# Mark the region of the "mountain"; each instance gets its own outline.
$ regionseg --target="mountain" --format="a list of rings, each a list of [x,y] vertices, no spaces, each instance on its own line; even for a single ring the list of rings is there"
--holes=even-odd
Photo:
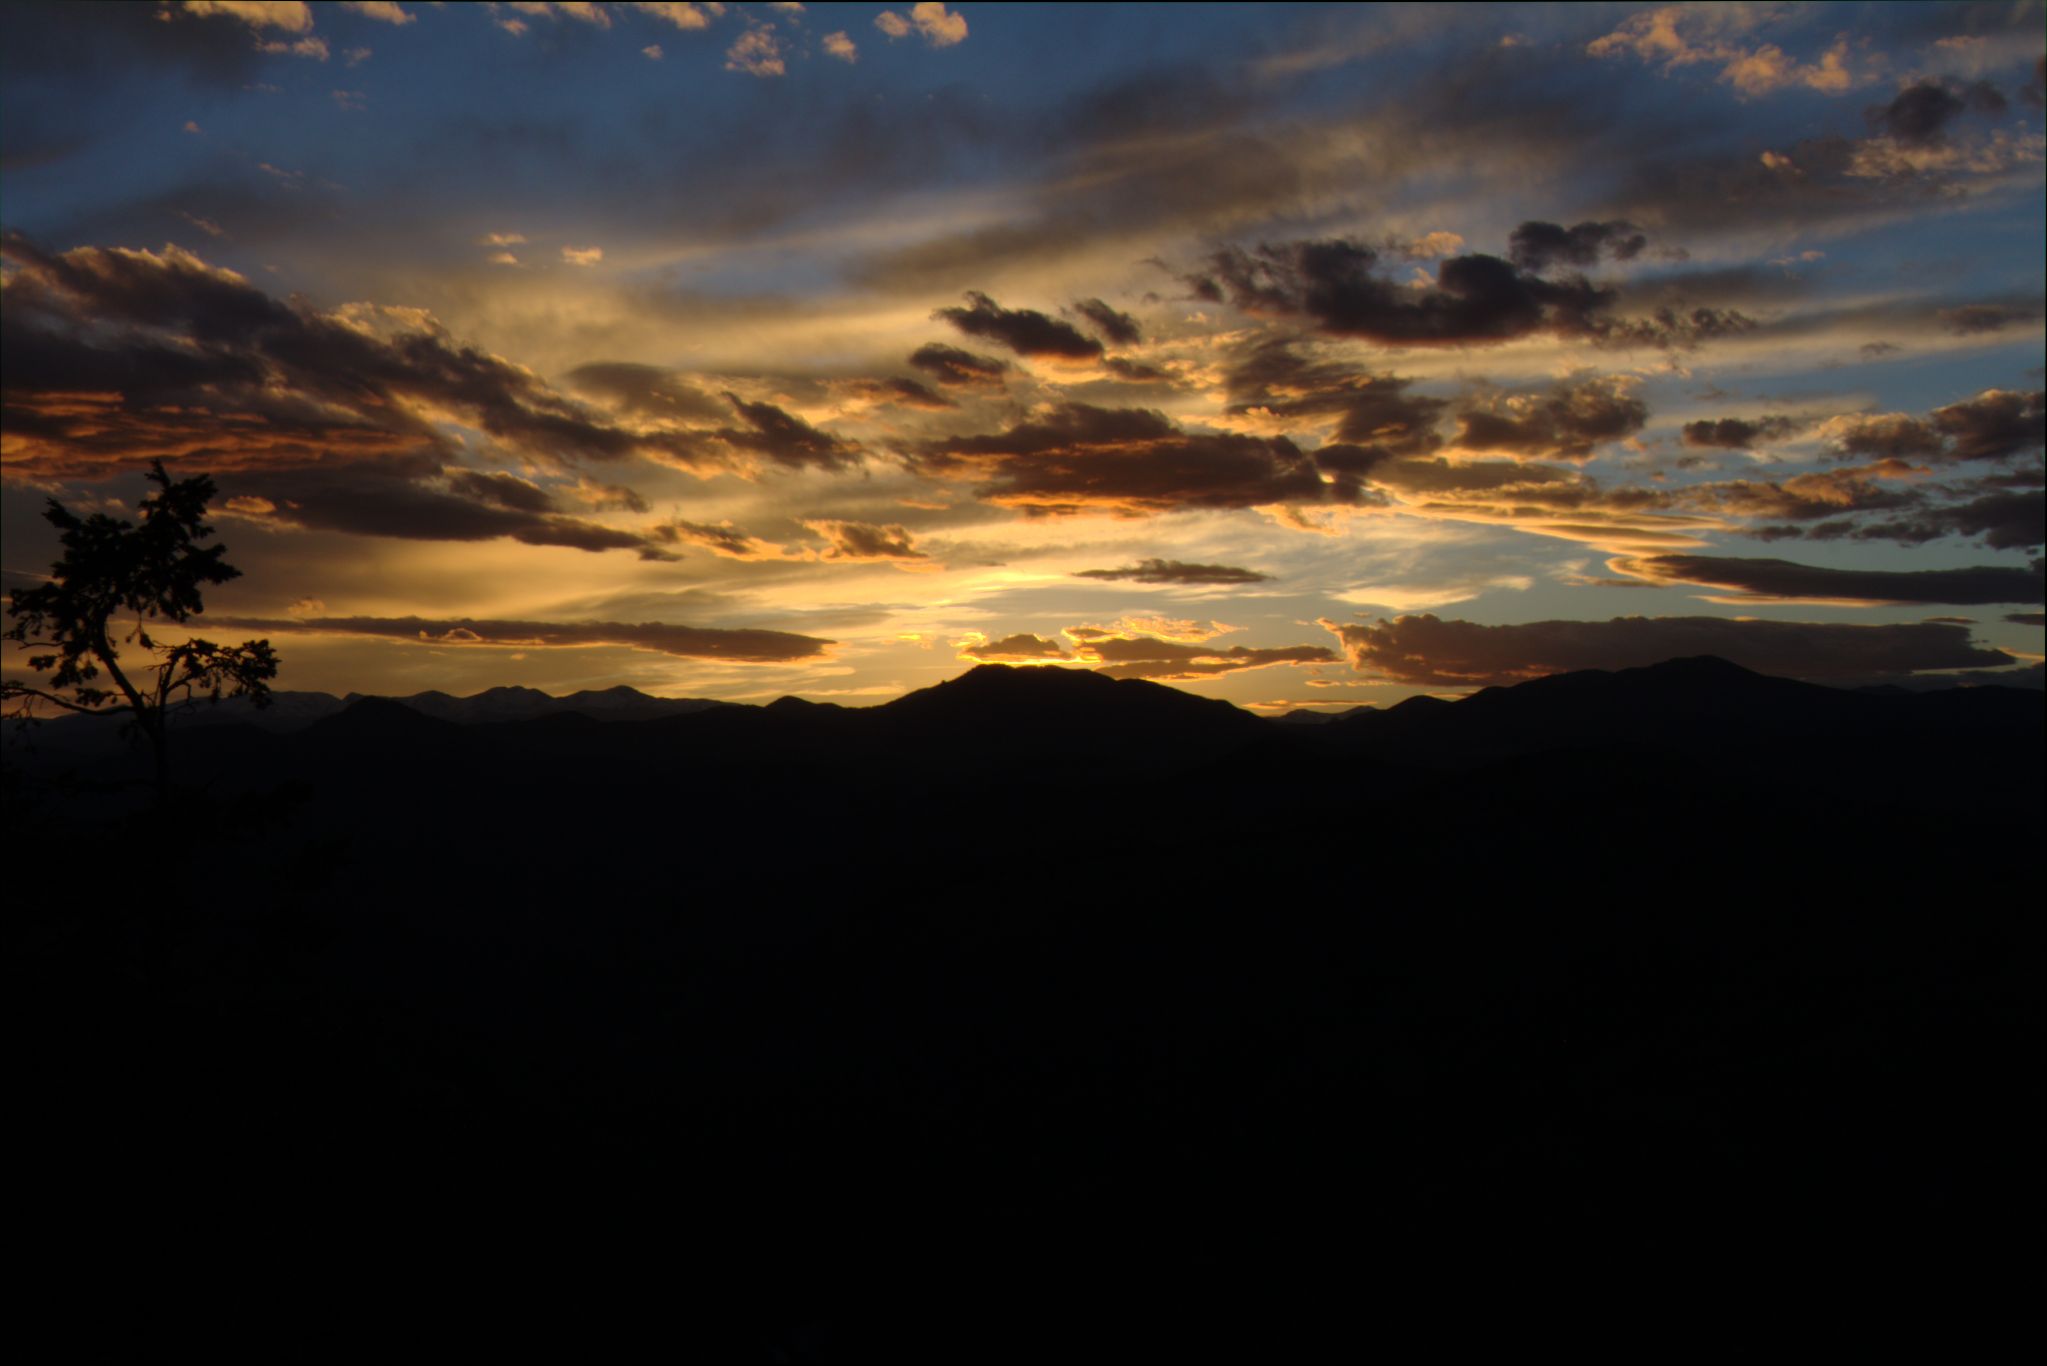
[[[1887,697],[1814,687],[1699,659],[1406,702],[1317,724],[1277,723],[1164,686],[1057,670],[986,667],[875,708],[782,701],[604,721],[502,689],[458,722],[395,699],[361,699],[286,734],[223,722],[177,737],[177,805],[150,811],[144,755],[10,751],[5,769],[23,1112],[57,1187],[106,1227],[185,1198],[183,1221],[265,1230],[282,1208],[325,1229],[375,1209],[380,1252],[417,1212],[517,1230],[509,1256],[587,1245],[590,1211],[675,1212],[659,1227],[782,1286],[806,1280],[796,1340],[701,1352],[715,1360],[1056,1359],[1346,1359],[1378,1345],[1396,1359],[1734,1360],[1765,1340],[1780,1355],[1920,1360],[1950,1354],[1954,1304],[2026,1306],[2034,1269],[1999,1236],[2042,1219],[2047,1013],[2039,903],[2043,740],[2038,695],[1986,688]],[[592,1294],[672,1299],[674,1263],[659,1257]],[[876,1274],[875,1228],[932,1250],[906,1285],[894,1246]],[[535,1195],[539,1171],[574,1174],[562,1206]],[[1004,1291],[1061,1282],[1020,1315]]]
[[[585,690],[559,697],[532,688],[500,686],[461,699],[436,690],[388,699],[424,714],[459,724],[484,724],[531,719],[566,712],[580,713],[598,720],[639,720],[662,716],[687,714],[726,704],[706,699],[681,699],[654,697],[623,685],[603,690]],[[344,706],[361,700],[361,695],[351,693],[341,702]]]

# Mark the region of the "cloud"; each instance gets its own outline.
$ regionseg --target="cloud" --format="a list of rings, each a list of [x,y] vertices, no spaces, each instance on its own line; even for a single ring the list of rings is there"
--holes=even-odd
[[[1251,507],[1269,504],[1355,502],[1364,498],[1356,476],[1340,468],[1325,480],[1323,466],[1285,438],[1187,432],[1155,410],[1101,408],[1069,402],[993,435],[951,437],[925,444],[911,456],[919,470],[938,477],[972,479],[982,500],[1039,515],[1061,515],[1092,511],[1135,517],[1192,507]]]
[[[1089,322],[1103,339],[1117,345],[1134,345],[1142,341],[1142,332],[1135,318],[1114,308],[1099,298],[1090,298],[1075,302],[1073,310]]]
[[[1103,367],[1112,375],[1123,382],[1136,384],[1173,383],[1174,377],[1171,372],[1156,366],[1119,357],[1105,357]]]
[[[1848,681],[1934,669],[1997,667],[2017,662],[2002,651],[1972,644],[1967,627],[1938,623],[1854,625],[1699,617],[1653,618],[1629,617],[1600,621],[1543,621],[1510,625],[1484,625],[1425,614],[1366,624],[1324,620],[1321,624],[1337,636],[1355,669],[1397,682],[1426,686],[1475,686],[1509,684],[1549,674],[1589,669],[1612,670],[1644,666],[1672,658],[1714,655],[1761,673],[1820,681]]]
[[[1985,566],[1969,568],[1905,571],[1840,569],[1798,564],[1784,560],[1680,555],[1614,559],[1610,566],[1617,572],[1664,584],[1687,583],[1728,590],[1729,597],[1711,599],[1732,604],[1797,600],[1865,605],[1918,604],[1978,605],[2047,602],[2041,576],[2027,569]]]
[[[452,468],[444,471],[407,462],[370,463],[358,461],[348,469],[251,469],[220,477],[221,488],[233,494],[224,506],[267,525],[420,541],[473,542],[507,539],[530,545],[564,547],[593,553],[628,549],[651,561],[673,557],[640,533],[560,514],[550,493],[513,475]]]
[[[1907,146],[1923,146],[1942,141],[1948,126],[1965,112],[1973,108],[1987,114],[2002,115],[2008,107],[2002,95],[1985,81],[1963,84],[1922,80],[1905,88],[1886,105],[1872,107],[1867,113],[1870,124],[1884,135]]]
[[[1190,563],[1150,557],[1134,565],[1113,569],[1078,570],[1075,576],[1106,580],[1127,580],[1156,584],[1244,584],[1268,581],[1272,576],[1252,570],[1224,565]]]
[[[1789,416],[1771,415],[1755,419],[1728,418],[1699,420],[1687,423],[1682,427],[1681,438],[1685,446],[1708,449],[1752,450],[1761,442],[1781,439],[1796,431],[1800,424]]]
[[[979,663],[1019,663],[1070,659],[1066,650],[1057,643],[1028,633],[1018,633],[992,642],[976,631],[957,643],[959,659]]]
[[[1951,461],[2000,460],[2039,451],[2047,441],[2047,393],[1985,390],[1974,397],[1933,410],[1924,420],[1902,413],[1844,415],[1823,423],[1819,430],[1838,456]]]
[[[1011,369],[1007,362],[940,343],[929,343],[919,348],[908,357],[910,364],[931,374],[939,383],[951,386],[1002,388],[1004,375]]]
[[[1845,535],[1864,540],[1890,540],[1902,544],[1919,544],[1949,535],[1980,536],[1991,549],[2031,549],[2047,543],[2047,494],[2032,492],[1990,493],[1959,504],[1930,508],[1886,521],[1847,525],[1825,524],[1806,533],[1815,537]]]
[[[583,477],[578,479],[574,492],[577,498],[594,509],[640,513],[649,512],[649,505],[646,499],[636,491],[624,485],[603,483]]]
[[[565,378],[578,391],[599,396],[628,412],[652,419],[679,422],[723,421],[731,411],[726,403],[688,383],[674,372],[647,365],[619,362],[595,362],[576,367]]]
[[[726,52],[725,69],[742,72],[761,78],[782,76],[787,72],[784,54],[772,24],[750,28],[740,35]]]
[[[1514,230],[1509,239],[1509,259],[1519,268],[1540,273],[1557,264],[1592,266],[1603,256],[1619,261],[1633,260],[1647,244],[1647,237],[1637,226],[1622,219],[1604,222],[1582,222],[1568,229],[1546,221],[1526,221]]]
[[[1576,276],[1552,282],[1490,255],[1464,255],[1441,261],[1432,287],[1416,290],[1374,272],[1380,258],[1374,249],[1352,240],[1333,239],[1262,245],[1250,251],[1232,246],[1210,255],[1205,272],[1184,277],[1197,297],[1225,301],[1253,315],[1308,316],[1324,332],[1400,346],[1460,346],[1505,341],[1544,332],[1568,336],[1595,336],[1617,296]]]
[[[2019,625],[2036,627],[2047,626],[2047,613],[2035,612],[2008,613],[2002,618],[2006,622]]]
[[[457,446],[442,425],[449,415],[542,462],[611,461],[639,452],[688,467],[729,465],[738,446],[769,445],[756,431],[749,441],[709,445],[695,434],[627,426],[558,393],[522,367],[458,342],[424,311],[355,305],[330,312],[274,299],[242,278],[171,245],[158,252],[87,246],[52,255],[9,233],[0,248],[11,269],[0,333],[6,376],[4,407],[11,470],[22,475],[94,478],[161,460],[202,460],[214,473],[405,458],[429,470],[452,460]]]
[[[1641,430],[1648,418],[1647,405],[1633,394],[1631,377],[1604,377],[1561,382],[1545,393],[1501,396],[1470,403],[1459,413],[1460,429],[1455,443],[1468,449],[1510,451],[1518,456],[1589,460],[1599,444],[1620,440]]]
[[[1363,373],[1346,364],[1320,362],[1302,355],[1291,337],[1258,340],[1239,354],[1225,372],[1226,414],[1239,417],[1262,413],[1284,421],[1299,420],[1316,426],[1335,417],[1334,440],[1390,455],[1426,454],[1443,444],[1436,429],[1447,402],[1411,393],[1412,381],[1395,375]]]
[[[1219,636],[1232,633],[1242,628],[1211,620],[1206,622],[1153,615],[1121,616],[1110,626],[1079,625],[1063,628],[1062,634],[1077,642],[1141,635],[1188,643],[1202,643]]]
[[[1971,304],[1940,310],[1939,316],[1946,330],[1955,336],[1975,336],[2001,331],[2008,327],[2033,321],[2040,316],[2039,306],[2021,307],[1996,304]]]
[[[744,429],[722,428],[710,434],[730,447],[761,455],[780,465],[792,468],[842,469],[858,463],[861,452],[857,444],[822,431],[769,402],[750,403],[729,392],[724,396],[747,425]]]
[[[1389,248],[1412,260],[1436,259],[1465,253],[1466,239],[1455,232],[1437,230],[1412,239],[1398,240],[1389,243]]]
[[[744,532],[727,521],[714,525],[675,520],[655,527],[649,534],[652,538],[665,543],[686,543],[700,546],[724,557],[741,560],[775,559],[779,555],[774,547]]]
[[[557,510],[552,496],[538,485],[528,480],[507,473],[478,471],[462,469],[448,472],[448,481],[455,491],[475,500],[495,504],[513,510],[545,513]]]
[[[1112,677],[1163,680],[1204,678],[1281,665],[1326,665],[1341,662],[1335,652],[1324,645],[1307,645],[1267,648],[1236,646],[1220,649],[1208,644],[1163,640],[1143,634],[1110,635],[1080,627],[1068,632],[1077,642],[1072,658],[1097,666],[1096,671]]]
[[[2029,393],[1986,389],[1974,398],[1936,409],[1930,414],[1934,426],[1948,442],[1948,455],[1955,460],[1996,460],[2040,451],[2047,442],[2047,392],[2036,390]]]
[[[293,33],[308,33],[313,25],[313,16],[309,5],[298,0],[279,0],[275,4],[265,0],[182,0],[178,7],[188,14],[199,16],[224,16],[234,18],[254,29],[276,28]]]
[[[503,620],[357,617],[278,619],[236,617],[208,618],[218,624],[244,630],[352,635],[438,644],[548,649],[617,646],[666,655],[741,663],[787,663],[825,656],[834,641],[772,630],[703,628],[663,623],[572,622],[562,623]]]
[[[611,17],[605,5],[584,0],[510,0],[506,7],[522,14],[553,19],[567,17],[603,29],[610,29]]]
[[[997,342],[1022,355],[1075,359],[1097,359],[1104,353],[1101,343],[1080,333],[1071,325],[1034,310],[1006,310],[984,293],[972,291],[967,293],[968,306],[936,309],[932,317],[946,320],[965,333]]]
[[[524,244],[527,240],[524,235],[516,232],[489,232],[475,239],[477,245],[499,247]]]
[[[571,266],[588,267],[602,262],[604,255],[602,247],[581,248],[562,246],[560,254],[563,261]]]
[[[949,11],[943,3],[926,1],[912,6],[908,19],[892,11],[883,11],[874,20],[875,27],[893,41],[916,31],[933,48],[949,47],[963,41],[968,35],[968,26],[964,17]]]
[[[915,379],[892,377],[887,379],[851,381],[846,386],[849,391],[877,403],[933,411],[953,409],[959,405]]]
[[[660,19],[683,31],[701,30],[708,26],[709,18],[704,7],[693,3],[663,3],[643,1],[632,4],[632,8]]]
[[[331,56],[329,45],[325,39],[316,35],[293,40],[276,40],[259,43],[259,50],[267,54],[300,56],[325,63]]]
[[[822,48],[828,55],[850,64],[858,62],[857,46],[843,30],[824,35],[821,41]]]
[[[1742,98],[1754,98],[1788,88],[1805,88],[1829,94],[1846,93],[1857,81],[1847,64],[1849,49],[1846,38],[1839,39],[1813,63],[1801,63],[1773,44],[1746,45],[1739,40],[1742,31],[1757,18],[1754,11],[1742,6],[1670,7],[1633,14],[1615,30],[1587,45],[1590,56],[1608,58],[1631,54],[1648,63],[1659,64],[1665,73],[1699,63],[1719,67],[1718,82],[1731,85]]]
[[[355,12],[367,18],[397,26],[407,25],[415,22],[416,16],[406,11],[401,5],[390,0],[343,0],[342,8]]]
[[[926,560],[929,556],[914,547],[909,532],[900,525],[880,526],[856,521],[813,519],[801,523],[829,543],[822,557],[829,560]]]

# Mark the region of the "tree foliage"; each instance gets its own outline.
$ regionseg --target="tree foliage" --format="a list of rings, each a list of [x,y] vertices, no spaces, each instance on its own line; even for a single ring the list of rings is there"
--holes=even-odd
[[[27,717],[38,700],[75,713],[128,714],[154,747],[159,795],[167,793],[167,717],[195,700],[242,696],[266,706],[279,659],[266,639],[226,647],[195,637],[174,645],[159,644],[150,634],[150,622],[182,623],[203,611],[201,588],[238,578],[240,571],[225,563],[225,546],[199,544],[214,534],[203,518],[216,486],[204,475],[173,482],[159,460],[147,476],[158,488],[139,503],[140,526],[99,512],[80,519],[52,497],[44,515],[60,532],[63,553],[46,584],[12,593],[6,638],[32,651],[27,665],[47,678],[35,684],[16,679],[0,684],[0,697],[19,704],[14,714]],[[134,654],[123,658],[115,638],[159,662],[136,667]]]

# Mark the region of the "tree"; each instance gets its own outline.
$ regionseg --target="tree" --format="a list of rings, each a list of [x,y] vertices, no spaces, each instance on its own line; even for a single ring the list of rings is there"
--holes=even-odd
[[[17,679],[0,683],[0,700],[19,703],[13,715],[30,718],[37,700],[89,716],[127,714],[152,744],[158,804],[169,799],[168,717],[195,700],[247,696],[259,707],[269,704],[269,682],[278,672],[278,658],[266,639],[225,647],[195,637],[176,645],[159,645],[148,632],[151,620],[183,623],[203,610],[200,587],[239,578],[240,571],[224,563],[225,546],[197,544],[214,534],[202,519],[216,486],[204,475],[173,482],[159,460],[148,477],[158,488],[139,503],[140,527],[100,512],[80,519],[52,497],[43,516],[60,530],[64,554],[53,566],[50,583],[11,593],[11,625],[0,637],[49,652],[30,655],[29,668],[50,675],[41,687]],[[120,639],[162,661],[140,667],[124,666],[113,639],[133,613],[133,624]]]

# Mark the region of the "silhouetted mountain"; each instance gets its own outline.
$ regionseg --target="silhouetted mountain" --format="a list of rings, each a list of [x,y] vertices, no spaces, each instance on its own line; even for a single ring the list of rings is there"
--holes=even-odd
[[[1368,705],[1350,707],[1338,712],[1326,712],[1303,708],[1292,709],[1271,719],[1282,725],[1322,725],[1363,712],[1376,710]]]
[[[479,724],[530,719],[562,712],[578,712],[599,720],[636,720],[691,713],[726,704],[706,699],[675,699],[654,697],[624,686],[601,690],[585,690],[559,698],[535,689],[520,687],[495,687],[463,699],[435,690],[391,699],[426,715],[460,724]],[[350,704],[361,699],[359,694],[349,694],[344,701]]]
[[[1351,1358],[1724,1361],[1746,1354],[1915,1360],[1991,1351],[2020,1327],[2035,1271],[1998,1236],[2047,1214],[2037,1154],[2047,1131],[2047,923],[2038,913],[2043,741],[2038,695],[1988,688],[1893,696],[1812,687],[1705,660],[1559,677],[1308,724],[1271,722],[1170,688],[1061,670],[988,667],[875,708],[782,701],[605,721],[503,689],[458,724],[394,699],[363,699],[290,734],[226,723],[193,729],[172,749],[188,805],[167,819],[149,811],[144,755],[9,750],[7,779],[20,1002],[34,1022],[18,1089],[44,1173],[97,1229],[146,1209],[179,1227],[372,1226],[522,1227],[580,1262],[592,1211],[621,1211],[770,1287],[767,1301],[695,1291],[681,1355],[828,1360]],[[675,1262],[636,1255],[557,1273],[575,1304],[673,1303]],[[574,1204],[543,1205],[536,1171],[571,1174]]]

